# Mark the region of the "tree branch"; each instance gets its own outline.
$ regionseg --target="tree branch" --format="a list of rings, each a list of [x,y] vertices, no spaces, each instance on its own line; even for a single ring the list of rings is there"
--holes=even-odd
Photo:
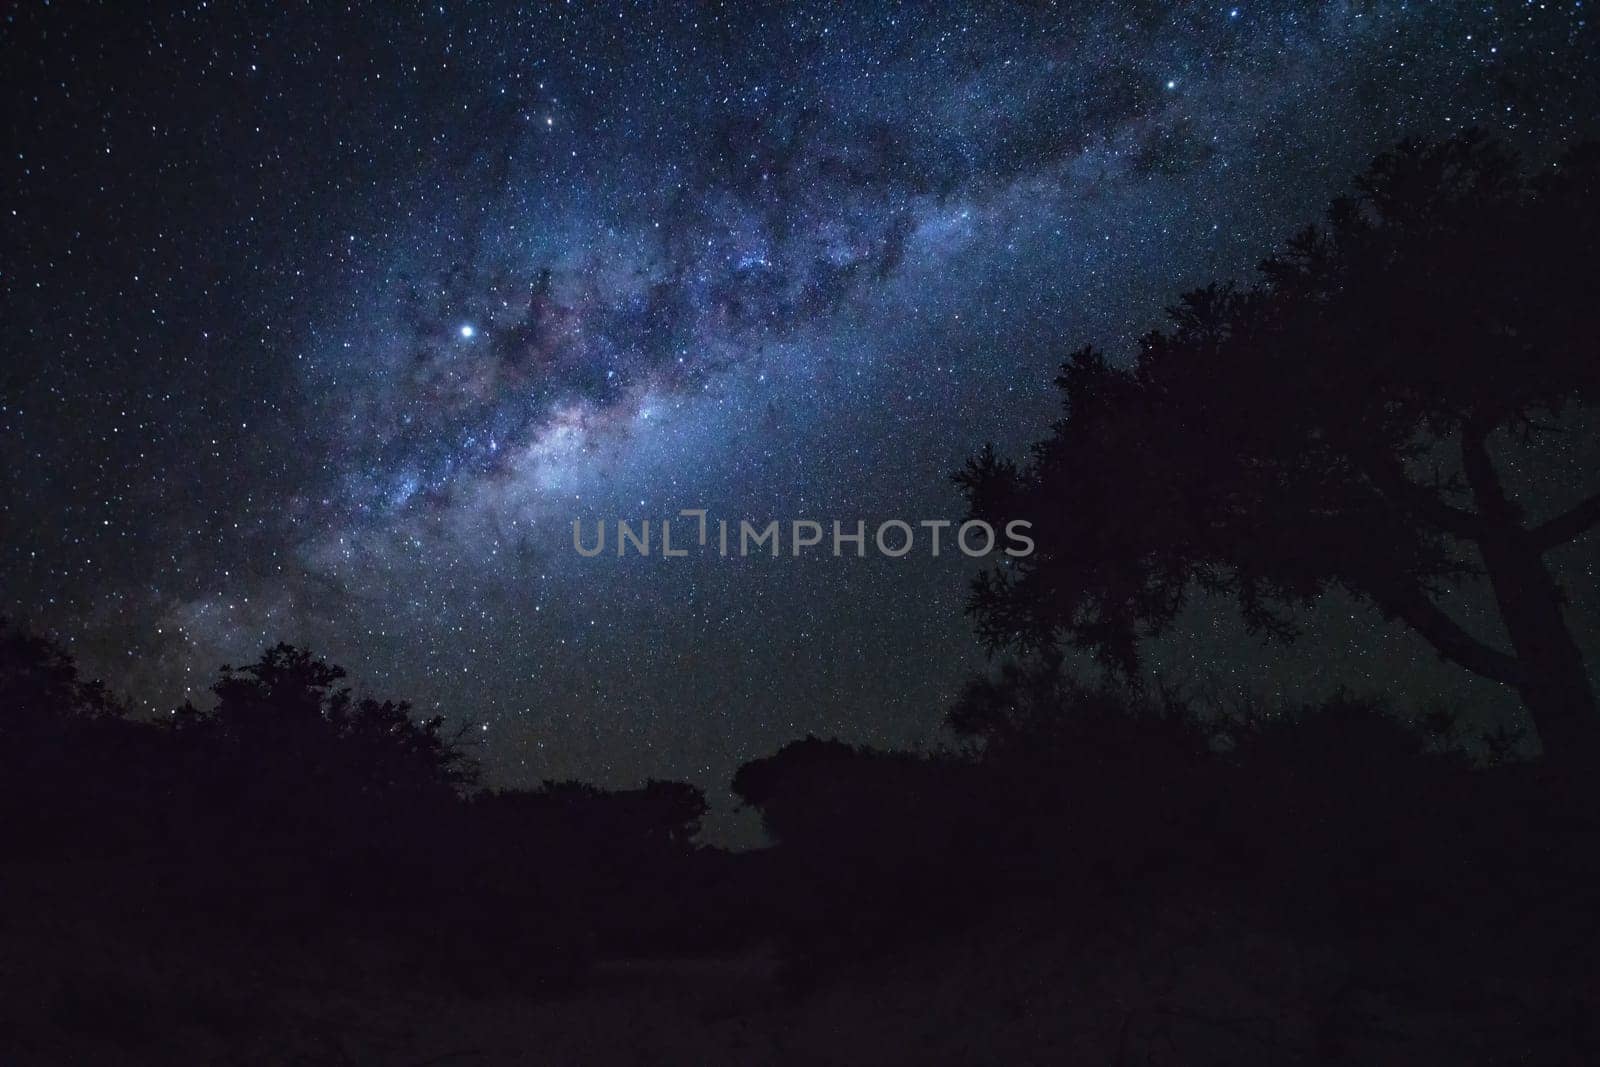
[[[1440,655],[1481,676],[1512,686],[1520,685],[1526,675],[1516,657],[1485,644],[1467,632],[1434,603],[1421,588],[1411,585],[1402,590],[1388,591],[1379,601],[1380,608],[1389,615],[1399,618],[1416,631],[1436,649]]]
[[[1542,551],[1559,546],[1575,539],[1600,522],[1600,492],[1575,505],[1567,511],[1548,520],[1534,529],[1531,536],[1538,548]]]
[[[1478,539],[1485,531],[1485,522],[1480,514],[1453,506],[1441,499],[1437,494],[1407,477],[1401,464],[1391,459],[1387,461],[1370,456],[1358,456],[1359,467],[1381,494],[1412,515],[1426,521],[1447,532],[1466,539]]]
[[[1461,431],[1461,445],[1464,471],[1480,514],[1495,524],[1518,524],[1521,517],[1520,507],[1508,497],[1488,449],[1488,438],[1494,426],[1484,419],[1469,419]]]

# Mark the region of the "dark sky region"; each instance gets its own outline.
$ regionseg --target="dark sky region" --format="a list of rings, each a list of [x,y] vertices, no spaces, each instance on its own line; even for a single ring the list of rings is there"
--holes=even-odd
[[[1599,94],[1588,9],[1581,3],[1374,3],[525,4],[315,5],[14,3],[4,12],[3,359],[0,610],[66,638],[90,669],[158,715],[278,638],[306,644],[347,667],[363,688],[483,723],[478,752],[498,785],[574,776],[611,784],[681,776],[720,792],[735,766],[808,732],[885,745],[936,743],[945,703],[982,656],[960,611],[968,565],[961,559],[579,559],[570,546],[572,519],[659,518],[693,506],[727,518],[959,518],[963,506],[945,476],[987,439],[1012,452],[1043,434],[1056,409],[1050,377],[1065,352],[1090,339],[1120,354],[1182,288],[1243,273],[1390,141],[1486,125],[1536,158],[1592,126]],[[1490,712],[1516,703],[1344,602],[1326,605],[1307,645],[1272,655],[1243,640],[1229,612],[1204,607],[1161,657],[1163,669],[1257,694],[1403,684],[1417,700],[1443,691]],[[1593,593],[1578,592],[1580,615],[1600,618]]]

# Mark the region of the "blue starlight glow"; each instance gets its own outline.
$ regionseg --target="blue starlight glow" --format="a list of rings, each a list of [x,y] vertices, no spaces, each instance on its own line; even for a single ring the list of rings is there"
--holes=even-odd
[[[1089,339],[1122,351],[1183,286],[1245,273],[1274,241],[1306,220],[1372,152],[1402,136],[1488,123],[1531,152],[1600,115],[1580,7],[1376,4],[1155,5],[938,4],[915,11],[854,5],[455,5],[336,27],[297,7],[221,43],[188,18],[157,16],[126,58],[194,72],[209,92],[178,97],[164,77],[118,86],[52,52],[32,58],[49,90],[17,123],[3,281],[19,355],[0,421],[7,456],[57,465],[9,497],[4,611],[39,606],[95,668],[157,707],[275,639],[307,643],[376,687],[494,723],[482,753],[493,779],[683,777],[720,788],[738,762],[810,731],[891,745],[928,742],[964,671],[982,661],[960,609],[965,571],[959,558],[728,564],[571,558],[571,520],[639,518],[702,506],[735,518],[959,516],[947,474],[987,439],[1013,454],[1057,416],[1049,382],[1064,352]],[[35,149],[62,108],[105,120],[54,156]],[[1373,629],[1341,639],[1382,659],[1419,656]],[[133,660],[161,665],[148,677],[117,673]],[[136,633],[118,619],[158,620]]]

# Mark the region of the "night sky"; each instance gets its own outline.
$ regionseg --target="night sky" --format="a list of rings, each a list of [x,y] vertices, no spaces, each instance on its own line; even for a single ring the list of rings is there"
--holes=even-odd
[[[1049,379],[1065,352],[1089,340],[1121,355],[1182,288],[1239,276],[1397,137],[1487,125],[1533,156],[1594,126],[1597,42],[1581,2],[1496,4],[677,4],[375,7],[19,3],[4,14],[5,96],[0,610],[66,639],[89,668],[157,716],[279,638],[305,644],[349,668],[360,688],[482,723],[477,751],[496,785],[572,776],[612,784],[679,776],[720,792],[735,766],[808,732],[885,745],[936,743],[943,707],[982,656],[960,611],[970,560],[931,558],[580,559],[571,548],[572,520],[659,519],[696,506],[729,520],[960,518],[962,503],[946,476],[987,439],[1013,453],[1044,434],[1058,404]],[[1333,603],[1318,621],[1319,653],[1256,654],[1225,611],[1207,610],[1163,653],[1166,667],[1274,692],[1404,676],[1511,705],[1367,614]]]

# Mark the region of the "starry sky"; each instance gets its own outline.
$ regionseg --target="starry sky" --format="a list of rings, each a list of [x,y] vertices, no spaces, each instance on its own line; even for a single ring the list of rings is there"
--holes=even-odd
[[[320,5],[14,3],[4,12],[3,359],[0,363],[0,610],[61,635],[93,671],[157,715],[278,638],[303,643],[349,668],[361,687],[480,724],[477,752],[497,785],[575,776],[612,784],[679,776],[719,791],[737,764],[809,732],[886,745],[929,745],[964,674],[984,662],[960,610],[971,561],[916,553],[904,559],[581,559],[571,549],[572,520],[658,519],[697,506],[730,520],[960,518],[963,506],[945,476],[987,440],[1016,453],[1056,415],[1053,367],[1085,340],[1121,353],[1179,291],[1215,277],[1239,277],[1393,139],[1487,125],[1533,155],[1594,128],[1597,43],[1582,2],[1510,3],[1124,3]],[[1170,667],[1276,690],[1429,671],[1441,687],[1476,684],[1351,606],[1332,603],[1315,625],[1334,655],[1257,657],[1224,610],[1207,610],[1164,653]]]

